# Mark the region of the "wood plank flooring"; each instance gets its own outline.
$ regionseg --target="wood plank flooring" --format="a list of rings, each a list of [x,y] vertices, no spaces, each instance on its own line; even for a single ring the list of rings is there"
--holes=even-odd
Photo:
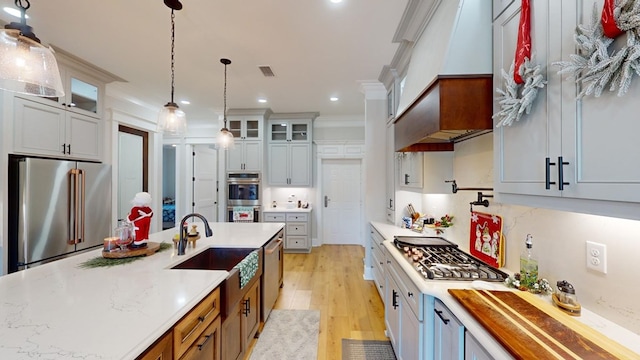
[[[318,309],[321,313],[318,352],[318,360],[341,360],[341,341],[344,338],[376,340],[386,340],[384,320],[384,306],[373,281],[363,279],[364,260],[364,247],[356,245],[325,245],[312,248],[311,254],[285,254],[284,263],[284,284],[274,308],[279,309]]]

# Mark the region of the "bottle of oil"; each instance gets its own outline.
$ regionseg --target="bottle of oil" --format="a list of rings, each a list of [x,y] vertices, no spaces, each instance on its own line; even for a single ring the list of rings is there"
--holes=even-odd
[[[531,289],[538,279],[538,262],[533,252],[532,236],[531,234],[527,234],[525,242],[526,246],[525,250],[522,253],[520,259],[520,282],[521,286]]]

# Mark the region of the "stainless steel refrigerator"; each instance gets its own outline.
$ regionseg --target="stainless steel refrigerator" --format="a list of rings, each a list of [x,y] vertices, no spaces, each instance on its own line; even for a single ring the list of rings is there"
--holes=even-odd
[[[9,272],[13,272],[72,255],[76,253],[101,246],[105,237],[110,236],[112,223],[111,218],[112,201],[111,196],[111,166],[99,163],[25,157],[11,155],[9,160],[9,226],[8,230]]]

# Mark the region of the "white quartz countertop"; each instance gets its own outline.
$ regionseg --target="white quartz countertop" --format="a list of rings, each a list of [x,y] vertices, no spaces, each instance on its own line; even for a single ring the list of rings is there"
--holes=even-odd
[[[396,248],[393,244],[393,237],[401,235],[408,236],[422,236],[420,234],[408,229],[399,228],[390,224],[379,222],[370,223],[385,239],[384,244],[412,281],[420,290],[424,294],[440,299],[474,336],[485,349],[497,359],[508,359],[512,357],[456,299],[447,292],[449,288],[461,289],[479,289],[513,291],[520,291],[506,287],[502,282],[466,281],[449,281],[427,280],[422,277]],[[635,352],[640,354],[640,336],[582,307],[580,317],[572,317]],[[542,297],[551,303],[550,296]],[[508,273],[513,273],[507,269],[500,269]]]
[[[205,239],[203,223],[199,223],[198,230],[201,235],[194,248],[187,247],[185,256],[178,256],[176,250],[166,250],[128,264],[88,269],[79,267],[86,260],[101,256],[102,248],[33,268],[0,277],[0,359],[134,359],[151,345],[226,278],[228,272],[215,270],[175,270],[170,268],[211,247],[233,247],[260,248],[284,227],[284,223],[210,223],[214,236]],[[150,241],[172,243],[172,236],[178,231],[171,229],[150,235]]]
[[[313,210],[312,209],[311,207],[305,208],[288,208],[279,206],[274,208],[272,207],[266,207],[263,209],[263,213],[268,212],[298,212],[309,213]]]

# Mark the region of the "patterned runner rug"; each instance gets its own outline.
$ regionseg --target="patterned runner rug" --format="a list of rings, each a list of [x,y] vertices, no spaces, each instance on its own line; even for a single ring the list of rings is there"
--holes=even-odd
[[[306,360],[317,359],[318,338],[320,321],[320,311],[316,310],[282,310],[274,309],[270,314],[254,348],[250,356],[250,360],[297,360],[304,359]]]
[[[396,358],[390,341],[368,340],[342,339],[342,360],[395,360]]]

